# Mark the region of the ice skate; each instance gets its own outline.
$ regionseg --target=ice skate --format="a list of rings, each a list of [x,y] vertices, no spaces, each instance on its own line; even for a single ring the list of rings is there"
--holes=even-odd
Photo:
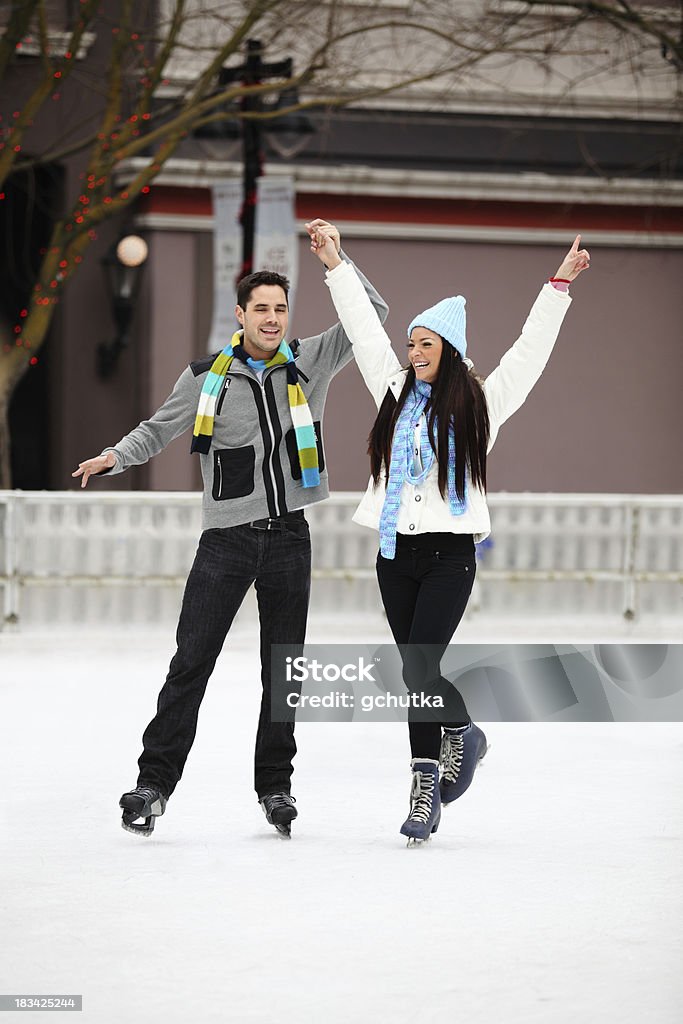
[[[291,838],[291,822],[296,818],[298,813],[294,805],[296,801],[290,794],[284,793],[268,794],[259,800],[267,819],[268,823],[273,825],[281,836],[285,838]]]
[[[439,788],[439,762],[431,759],[413,759],[411,763],[413,774],[410,799],[410,814],[401,827],[400,833],[408,837],[408,847],[422,844],[430,839],[432,834],[436,832],[439,826],[441,814],[441,802]]]
[[[126,830],[135,834],[148,837],[153,833],[156,817],[163,815],[166,806],[167,800],[158,789],[144,786],[138,786],[132,791],[123,794],[118,804],[123,810],[122,827]],[[144,823],[137,820],[144,819]]]
[[[470,722],[468,726],[444,729],[441,749],[440,762],[442,769],[440,788],[441,801],[444,806],[451,803],[464,794],[471,784],[477,766],[488,750],[488,746],[485,734],[476,724]]]

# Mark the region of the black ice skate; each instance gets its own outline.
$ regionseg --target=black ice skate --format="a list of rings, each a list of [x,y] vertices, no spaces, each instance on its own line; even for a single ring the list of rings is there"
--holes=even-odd
[[[273,825],[281,836],[291,839],[291,822],[296,818],[298,813],[295,807],[295,798],[285,793],[268,794],[259,800],[267,819],[268,823]]]
[[[485,734],[474,722],[465,727],[445,728],[442,740],[440,761],[442,769],[440,788],[442,805],[446,806],[456,800],[466,792],[472,782],[476,768],[487,752],[488,746]]]
[[[422,758],[410,761],[413,774],[410,797],[410,814],[399,831],[408,838],[408,847],[420,845],[430,840],[432,834],[438,830],[441,816],[441,804],[438,772],[439,766],[437,760]]]
[[[132,791],[123,794],[118,805],[123,809],[122,826],[127,831],[148,837],[153,833],[156,816],[164,815],[167,800],[158,789],[144,786],[138,786]],[[138,819],[145,819],[139,823]]]

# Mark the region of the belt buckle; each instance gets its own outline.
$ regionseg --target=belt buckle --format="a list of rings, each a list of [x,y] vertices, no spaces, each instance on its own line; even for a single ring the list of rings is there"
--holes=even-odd
[[[270,531],[276,528],[275,524],[277,521],[272,517],[268,517],[260,520],[252,521],[249,525],[253,528],[262,531]]]

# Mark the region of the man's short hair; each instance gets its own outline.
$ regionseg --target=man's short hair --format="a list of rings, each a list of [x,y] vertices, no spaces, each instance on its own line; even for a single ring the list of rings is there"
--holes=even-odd
[[[264,285],[274,286],[280,286],[283,290],[285,294],[285,299],[288,305],[288,295],[290,284],[289,280],[284,276],[273,271],[263,270],[246,276],[239,281],[237,287],[237,304],[244,310],[247,306],[254,288]]]

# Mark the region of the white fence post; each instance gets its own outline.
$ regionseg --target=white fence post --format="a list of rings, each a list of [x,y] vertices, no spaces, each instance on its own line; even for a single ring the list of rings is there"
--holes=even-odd
[[[20,495],[10,492],[0,493],[0,505],[4,506],[3,525],[3,553],[2,580],[4,593],[3,608],[3,620],[1,628],[18,625],[20,618],[20,606],[21,582],[18,562],[20,547],[19,537],[18,539]]]

